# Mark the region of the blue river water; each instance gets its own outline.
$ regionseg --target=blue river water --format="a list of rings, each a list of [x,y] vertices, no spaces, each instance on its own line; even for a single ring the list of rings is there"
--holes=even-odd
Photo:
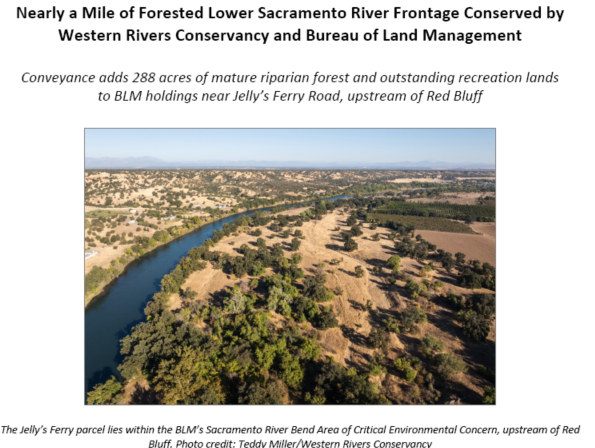
[[[112,375],[120,377],[117,367],[123,358],[120,352],[120,340],[131,332],[132,327],[145,320],[144,309],[151,298],[160,288],[160,282],[164,275],[168,274],[193,247],[199,246],[224,224],[231,222],[244,215],[251,215],[255,211],[250,211],[224,218],[206,225],[197,230],[153,250],[131,264],[126,271],[113,282],[102,295],[94,299],[85,309],[85,396],[96,384],[104,382]],[[329,199],[333,200],[346,198],[351,196],[337,196]],[[271,208],[264,208],[259,211],[267,211]]]

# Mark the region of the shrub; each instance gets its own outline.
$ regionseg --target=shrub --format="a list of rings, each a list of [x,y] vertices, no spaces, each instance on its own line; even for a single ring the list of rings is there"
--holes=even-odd
[[[365,276],[364,269],[360,266],[356,266],[355,269],[355,275],[357,278],[361,278]]]
[[[496,404],[496,391],[494,387],[486,386],[484,388],[484,394],[482,399],[482,403],[485,404]]]
[[[426,355],[430,357],[437,353],[444,351],[444,344],[431,335],[427,333],[424,338],[421,342],[423,350]]]
[[[377,358],[373,358],[371,362],[368,367],[369,370],[368,375],[371,376],[380,376],[386,373],[387,371],[386,367],[383,366]]]
[[[419,332],[418,324],[427,322],[427,314],[419,306],[410,306],[403,311],[401,315],[400,321],[402,329],[406,332],[415,333]]]
[[[434,357],[434,361],[438,372],[443,378],[448,379],[457,374],[466,372],[467,368],[463,360],[457,356],[452,353],[442,353]]]
[[[368,346],[375,349],[379,349],[383,351],[383,352],[388,350],[389,337],[389,333],[385,330],[381,328],[373,327],[368,337],[367,342]]]
[[[404,371],[406,369],[411,365],[411,361],[406,358],[402,357],[404,358],[398,358],[394,361],[394,365],[396,369],[400,371]]]
[[[417,375],[417,371],[409,367],[405,369],[405,376],[407,381],[411,383],[414,381]]]
[[[400,332],[398,324],[395,320],[389,317],[388,319],[384,320],[385,328],[388,332],[393,332],[391,333],[399,334]]]
[[[447,302],[456,309],[461,309],[464,305],[465,303],[464,298],[453,293],[450,293],[446,298]]]
[[[323,308],[318,314],[316,323],[319,329],[324,329],[333,328],[338,326],[338,321],[333,311],[332,305],[327,308]]]

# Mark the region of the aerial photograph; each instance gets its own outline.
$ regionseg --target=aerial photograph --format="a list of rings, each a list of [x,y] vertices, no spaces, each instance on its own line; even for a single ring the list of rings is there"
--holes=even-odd
[[[84,402],[90,405],[184,404],[189,405],[431,404],[496,405],[496,129],[85,129],[84,206],[84,289],[85,353]]]

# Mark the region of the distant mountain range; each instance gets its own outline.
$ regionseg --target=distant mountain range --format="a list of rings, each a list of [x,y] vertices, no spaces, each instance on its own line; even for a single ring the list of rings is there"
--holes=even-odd
[[[235,162],[231,161],[208,160],[192,162],[168,162],[152,157],[137,157],[119,158],[107,157],[97,158],[85,157],[85,169],[223,169],[351,169],[397,170],[401,169],[410,170],[491,170],[495,169],[495,164],[479,163],[457,163],[437,161],[426,161],[412,162],[408,161],[384,163],[372,163],[350,162],[339,163],[327,162],[281,161],[262,161],[248,160]]]

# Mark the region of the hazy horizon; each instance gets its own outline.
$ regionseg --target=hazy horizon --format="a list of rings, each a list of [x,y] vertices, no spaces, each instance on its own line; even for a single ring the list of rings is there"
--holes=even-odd
[[[85,134],[85,158],[128,158],[151,157],[170,163],[198,163],[273,162],[281,164],[295,162],[313,164],[370,165],[410,162],[442,162],[450,164],[487,164],[495,166],[495,129],[86,129]]]

